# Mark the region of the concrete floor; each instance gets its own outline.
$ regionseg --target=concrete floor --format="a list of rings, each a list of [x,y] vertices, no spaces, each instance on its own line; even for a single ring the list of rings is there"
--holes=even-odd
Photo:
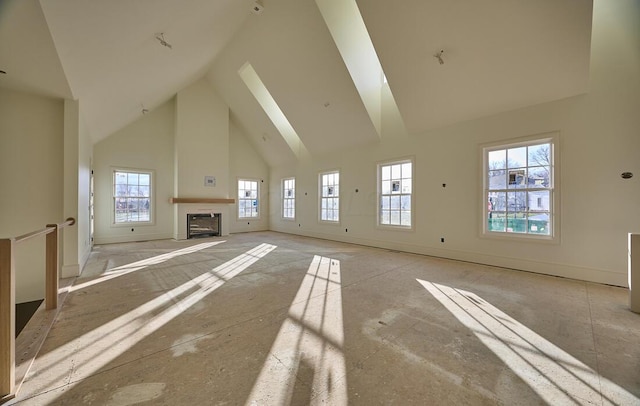
[[[17,398],[11,402],[23,405],[297,405],[318,404],[341,405],[421,405],[640,404],[640,315],[628,311],[628,291],[624,289],[460,262],[270,232],[260,232],[184,241],[162,241],[96,246],[82,275],[76,280]]]

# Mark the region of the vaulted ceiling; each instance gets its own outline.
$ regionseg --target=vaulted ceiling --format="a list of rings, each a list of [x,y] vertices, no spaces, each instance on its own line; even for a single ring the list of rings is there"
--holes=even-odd
[[[313,154],[380,141],[379,105],[383,70],[406,127],[412,134],[462,121],[584,93],[588,90],[592,2],[581,0],[486,0],[470,2],[463,0],[262,0],[260,13],[253,13],[254,0],[0,0],[0,71],[0,86],[55,97],[80,99],[84,118],[95,142],[140,118],[142,109],[153,109],[193,82],[205,76],[230,107],[232,121],[246,132],[270,166],[296,158],[296,151],[242,77],[241,69],[248,64],[306,149]],[[172,47],[162,45],[159,37]]]

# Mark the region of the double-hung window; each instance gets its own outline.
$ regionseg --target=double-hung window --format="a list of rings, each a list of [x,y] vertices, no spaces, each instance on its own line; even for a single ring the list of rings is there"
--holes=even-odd
[[[340,175],[338,171],[320,173],[320,221],[326,222],[339,223],[339,181]]]
[[[530,141],[484,148],[484,194],[483,198],[484,226],[484,234],[516,234],[548,239],[555,237],[554,228],[556,192],[554,186],[554,154],[556,143],[552,137]]]
[[[288,219],[292,220],[295,219],[295,178],[288,178],[282,180],[282,216],[284,219]]]
[[[115,169],[113,172],[113,196],[114,224],[141,223],[152,223],[152,172],[140,170],[127,170]]]
[[[413,169],[412,160],[404,160],[379,164],[378,169],[379,220],[378,224],[382,226],[389,226],[408,229],[412,228],[412,191]]]
[[[257,180],[249,179],[238,179],[238,218],[242,219],[249,218],[259,218],[259,183]]]

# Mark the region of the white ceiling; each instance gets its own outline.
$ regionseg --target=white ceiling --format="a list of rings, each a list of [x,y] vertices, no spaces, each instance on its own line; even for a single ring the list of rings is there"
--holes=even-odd
[[[206,76],[230,107],[232,121],[247,134],[268,163],[274,166],[296,158],[240,77],[237,71],[249,61],[311,154],[322,154],[338,149],[378,142],[379,137],[353,79],[314,0],[263,0],[264,10],[259,16],[250,12],[253,0],[0,0],[0,69],[8,72],[0,77],[0,86],[56,97],[80,99],[83,116],[96,142],[140,117],[142,108],[153,109],[199,78]],[[466,0],[356,0],[408,131],[415,133],[461,121],[587,92],[589,67],[592,2],[583,0],[486,0],[470,2]],[[160,32],[173,49],[163,47],[154,37]],[[432,55],[444,48],[443,66]]]
[[[72,94],[53,42],[41,8],[37,0],[0,0],[0,69],[7,73],[0,75],[0,88],[6,88],[40,94],[51,97],[64,98],[72,98]]]
[[[576,95],[587,91],[590,53],[592,2],[581,0],[490,0],[477,1],[457,0],[403,0],[399,2],[384,0],[359,0],[362,15],[366,23],[406,126],[410,132],[417,132],[495,113]],[[440,50],[445,50],[442,57],[445,63],[441,65],[434,56]]]

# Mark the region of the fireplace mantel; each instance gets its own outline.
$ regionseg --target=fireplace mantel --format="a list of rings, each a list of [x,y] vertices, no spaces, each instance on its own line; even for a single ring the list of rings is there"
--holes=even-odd
[[[172,204],[195,203],[203,203],[224,204],[234,204],[236,199],[218,198],[185,198],[171,197],[168,202]]]

